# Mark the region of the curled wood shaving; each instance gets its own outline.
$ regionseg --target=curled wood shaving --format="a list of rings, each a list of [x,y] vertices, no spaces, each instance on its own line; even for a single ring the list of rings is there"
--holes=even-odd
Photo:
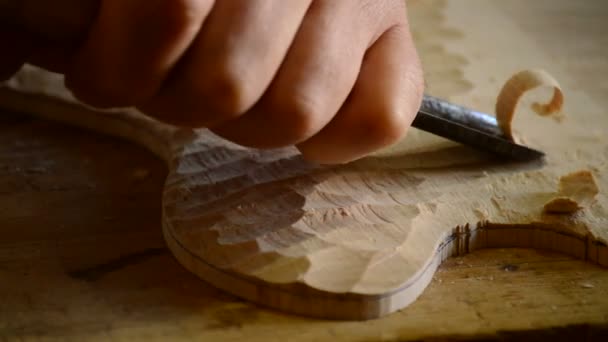
[[[573,213],[584,207],[589,205],[594,201],[595,197],[599,192],[598,188],[592,173],[587,170],[581,170],[564,176],[560,178],[558,196],[545,204],[543,210],[545,213],[564,214],[568,214]]]
[[[553,87],[554,91],[552,98],[547,104],[537,103],[533,103],[532,108],[536,113],[542,116],[548,116],[561,110],[563,103],[563,94],[557,81],[548,73],[542,70],[525,70],[516,74],[507,81],[499,94],[496,105],[496,117],[499,126],[508,138],[513,139],[512,127],[511,126],[516,107],[519,100],[524,93],[535,88],[548,86]]]

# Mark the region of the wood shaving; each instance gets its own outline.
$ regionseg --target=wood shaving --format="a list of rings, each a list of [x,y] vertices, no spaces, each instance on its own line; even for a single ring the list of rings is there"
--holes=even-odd
[[[568,214],[573,213],[592,203],[599,192],[598,188],[592,173],[587,170],[580,170],[566,175],[560,178],[558,196],[545,204],[543,210],[546,213],[561,214]]]
[[[589,170],[582,170],[565,175],[560,178],[559,189],[560,193],[576,199],[580,201],[582,200],[594,198],[599,192],[598,188],[593,175]]]
[[[499,126],[507,137],[513,140],[512,123],[518,101],[526,92],[539,87],[553,87],[554,91],[551,100],[545,104],[534,102],[531,108],[538,114],[542,116],[548,116],[557,113],[561,110],[563,103],[563,94],[559,84],[551,75],[544,71],[536,69],[537,70],[528,70],[522,71],[516,74],[507,81],[499,94],[496,105],[496,117]],[[558,120],[560,117],[555,116]]]

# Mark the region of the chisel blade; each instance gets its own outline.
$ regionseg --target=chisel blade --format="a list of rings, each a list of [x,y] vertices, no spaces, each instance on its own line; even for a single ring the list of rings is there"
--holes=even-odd
[[[522,161],[530,161],[542,158],[546,154],[537,150],[514,142],[505,137],[493,116],[468,109],[431,96],[425,95],[422,106],[413,122],[412,126],[436,135],[470,146],[474,148],[513,160]]]

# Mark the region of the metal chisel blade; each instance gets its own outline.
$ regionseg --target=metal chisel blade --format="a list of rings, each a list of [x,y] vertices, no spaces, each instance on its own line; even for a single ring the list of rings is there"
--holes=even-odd
[[[546,154],[542,152],[514,142],[505,138],[497,124],[495,118],[489,115],[471,110],[430,96],[425,96],[422,106],[413,122],[412,126],[436,135],[497,155],[520,161],[529,161],[541,158]]]

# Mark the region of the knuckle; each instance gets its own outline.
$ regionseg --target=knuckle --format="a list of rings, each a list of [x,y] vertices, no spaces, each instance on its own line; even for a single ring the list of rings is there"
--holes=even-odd
[[[185,31],[197,29],[199,22],[198,18],[208,12],[212,6],[213,0],[157,0],[150,3],[147,7],[153,16],[162,16],[162,30],[168,35],[182,34]]]
[[[374,115],[369,115],[363,120],[365,131],[366,139],[374,145],[381,146],[387,146],[393,144],[398,141],[404,136],[410,125],[404,112],[396,106],[387,106],[375,112]]]
[[[154,116],[164,121],[174,124],[192,127],[200,127],[215,128],[243,114],[249,109],[244,99],[247,91],[247,85],[243,78],[239,77],[238,73],[218,71],[216,71],[203,77],[197,77],[205,72],[190,72],[188,77],[179,79],[177,83],[153,97],[150,105],[145,106],[146,110]],[[173,113],[168,116],[164,113]]]
[[[246,77],[235,68],[233,68],[224,63],[222,67],[216,69],[210,74],[205,77],[199,78],[198,89],[194,91],[199,93],[200,97],[208,107],[208,112],[213,113],[212,121],[222,121],[231,119],[246,112],[253,104],[253,101]]]
[[[324,113],[323,107],[319,101],[308,96],[292,96],[272,108],[273,121],[277,126],[277,131],[283,138],[286,144],[294,144],[306,140],[315,134],[323,125],[322,120]]]

